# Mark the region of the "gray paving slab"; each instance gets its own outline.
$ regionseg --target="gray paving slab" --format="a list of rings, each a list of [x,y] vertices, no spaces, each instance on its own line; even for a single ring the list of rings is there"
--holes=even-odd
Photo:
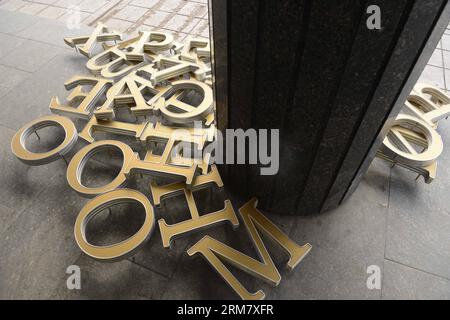
[[[6,94],[10,91],[16,86],[21,84],[24,80],[30,77],[30,73],[25,71],[16,69],[17,68],[1,65],[0,66],[0,75],[1,73],[0,82],[0,98]]]
[[[2,1],[0,4],[0,9],[5,10],[14,11],[19,9],[25,5],[26,3],[25,1],[19,0],[13,0],[11,1]]]
[[[397,262],[431,273],[445,277],[450,278],[450,253],[448,249],[450,241],[450,218],[448,208],[448,192],[450,177],[450,169],[442,164],[438,169],[438,178],[427,186],[421,181],[414,182],[415,174],[400,168],[393,168],[392,173],[386,252],[386,257]]]
[[[43,43],[30,40],[27,40],[12,50],[7,54],[0,59],[0,64],[5,65],[29,72],[35,72],[53,58],[60,53],[64,52],[65,50],[59,47],[54,46]]]
[[[31,26],[41,19],[34,16],[28,15],[22,13],[3,10],[0,9],[0,32],[9,34],[14,35]]]
[[[178,14],[189,16],[194,16],[198,18],[201,18],[206,14],[208,10],[207,5],[202,4],[193,2],[187,2],[178,12]]]
[[[297,218],[297,224],[291,238],[298,243],[310,242],[313,247],[310,253],[302,262],[298,269],[287,275],[285,281],[280,284],[276,298],[289,299],[312,298],[335,299],[376,299],[380,297],[380,290],[369,290],[366,285],[367,269],[370,265],[376,265],[382,267],[384,256],[386,219],[388,208],[389,168],[386,164],[376,159],[372,164],[355,193],[344,203],[338,209],[316,216]]]
[[[175,14],[164,26],[164,28],[178,32],[189,33],[193,30],[196,25],[200,22],[200,19],[181,15]]]
[[[435,49],[435,50],[430,58],[428,64],[431,65],[443,68],[443,63],[442,50],[438,49]]]
[[[13,224],[16,218],[18,217],[19,213],[17,211],[0,204],[0,237],[3,232],[9,228],[11,224]]]
[[[147,14],[147,17],[144,23],[143,29],[149,29],[148,26],[150,26],[154,28],[155,29],[159,27],[160,26],[165,26],[165,22],[167,22],[170,18],[171,14],[166,12],[158,11],[152,11]]]
[[[81,25],[76,28],[67,27],[65,23],[43,18],[39,18],[36,22],[17,33],[17,36],[32,40],[39,41],[53,45],[66,48],[63,38],[66,37],[80,36],[89,35],[92,28]]]
[[[40,17],[57,20],[59,18],[65,14],[67,14],[67,12],[68,10],[64,8],[54,7],[52,7],[50,6],[39,12],[38,16]]]
[[[47,299],[55,289],[57,283],[64,277],[67,266],[73,264],[80,254],[79,249],[74,240],[73,233],[73,228],[76,217],[84,202],[70,188],[65,180],[64,164],[58,168],[52,168],[58,175],[52,179],[39,179],[46,185],[39,194],[35,195],[28,202],[28,207],[24,209],[11,226],[1,234],[0,261],[1,276],[0,281],[0,298],[5,299],[13,298],[18,299]],[[33,183],[27,181],[24,189],[28,190],[33,187]],[[20,175],[16,174],[16,178],[19,182]],[[12,180],[9,184],[16,184]]]
[[[446,50],[450,50],[450,35],[449,35],[445,33],[444,34],[442,37],[441,42],[442,48]]]
[[[25,41],[24,39],[16,37],[11,35],[0,33],[0,44],[1,42],[0,51],[0,58],[4,56],[10,52],[10,51],[19,46]]]
[[[57,172],[57,169],[64,169],[61,161],[55,162],[45,166],[28,166],[20,162],[12,153],[10,143],[15,131],[4,127],[0,126],[0,170],[2,173],[0,177],[0,203],[9,208],[18,212],[22,212],[26,208],[30,207],[33,202],[50,182]]]
[[[42,67],[25,80],[8,92],[2,99],[2,108],[0,108],[0,124],[14,129],[18,129],[28,122],[40,116],[50,114],[48,107],[52,96],[57,95],[62,102],[68,94],[64,87],[64,82],[75,75],[88,74],[84,67],[86,60],[81,56],[67,50],[50,60]]]
[[[430,84],[438,87],[442,89],[443,89],[447,88],[445,86],[444,73],[442,68],[434,66],[428,65],[427,65],[419,78],[418,82],[421,82]]]
[[[445,78],[447,83],[450,83],[450,70],[446,69],[445,70]],[[448,89],[447,92],[449,91]]]
[[[167,279],[151,271],[141,267],[127,260],[120,261],[115,263],[105,263],[97,262],[83,254],[73,264],[80,266],[81,280],[81,290],[69,290],[66,283],[67,275],[61,279],[52,295],[52,299],[160,299],[167,285]]]
[[[437,179],[441,179],[439,178],[439,174],[441,166],[450,161],[450,152],[449,148],[446,148],[446,146],[450,141],[450,119],[445,119],[440,120],[436,129],[440,135],[442,139],[444,144],[444,148],[442,153],[439,157],[438,160],[438,164]]]
[[[445,147],[450,139],[450,125],[449,121],[441,120],[437,129],[444,142],[444,150],[438,160],[437,175],[435,181],[428,185],[424,183],[422,179],[415,181],[415,174],[403,169],[395,167],[392,171],[386,252],[386,258],[399,262],[424,271],[444,277],[450,278],[450,253],[447,246],[450,241],[450,220],[447,191],[450,185],[450,171],[446,163],[450,162],[450,149]]]
[[[114,17],[119,19],[128,21],[132,22],[136,21],[142,17],[148,10],[149,9],[137,6],[127,5],[119,11],[114,14]]]
[[[45,5],[41,3],[27,3],[18,10],[21,12],[26,13],[31,15],[35,15],[42,11],[42,10],[46,8],[46,5]]]
[[[171,249],[163,247],[160,233],[156,223],[155,231],[146,244],[131,258],[129,260],[156,272],[168,278],[172,277],[178,264],[180,261],[182,256],[185,252],[188,244],[188,239],[184,238],[177,240],[175,245]]]
[[[419,300],[432,299],[446,300],[450,299],[450,280],[436,276],[390,261],[385,262],[383,276],[384,274],[382,294],[383,292],[383,299],[389,300],[396,299],[421,299]]]
[[[442,50],[443,58],[443,62],[444,66],[446,69],[450,69],[450,51]]]
[[[130,4],[133,5],[134,5],[147,8],[151,8],[157,4],[158,4],[159,0],[132,0]]]

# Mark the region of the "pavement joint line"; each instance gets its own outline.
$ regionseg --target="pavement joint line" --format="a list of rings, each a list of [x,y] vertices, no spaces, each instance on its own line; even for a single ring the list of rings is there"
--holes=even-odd
[[[2,34],[14,37],[25,40],[34,41],[43,44],[49,45],[59,49],[63,48],[69,50],[71,50],[71,48],[68,48],[66,44],[65,46],[63,41],[60,43],[62,44],[61,46],[53,44],[54,43],[45,42],[41,40],[33,39],[22,36],[17,35],[13,35],[9,33],[5,33],[0,31],[0,34]],[[55,21],[57,20],[53,20],[51,21]]]
[[[182,264],[182,260],[184,253],[185,255],[187,251],[189,246],[194,245],[190,243],[192,243],[193,237],[190,237],[187,242],[182,251],[183,252],[178,258],[175,263],[175,267],[171,274],[170,273],[169,279],[172,280],[178,267],[178,265]]]
[[[130,30],[130,33],[134,31],[138,28],[144,26],[142,25],[147,26],[144,22],[152,15],[157,11],[152,8],[156,6],[160,3],[158,2],[150,8],[140,7],[141,8],[147,9],[147,10],[144,15],[143,15],[138,19],[135,21],[133,21],[133,25],[127,29]]]
[[[167,17],[162,20],[159,25],[154,27],[155,28],[165,29],[174,32],[180,32],[177,30],[171,29],[167,27],[167,23],[178,14],[178,13],[186,4],[186,2],[181,1],[178,5],[174,10],[169,12],[169,11],[160,10],[161,6],[164,4],[164,0],[161,0],[155,4],[151,9],[153,14],[155,12],[153,11],[158,11],[166,13],[168,13]],[[178,29],[184,30],[185,27],[190,23],[192,19],[190,19],[182,25],[183,26]],[[196,25],[195,26],[186,34],[190,34],[195,27]]]
[[[385,270],[386,252],[387,245],[388,231],[389,224],[390,206],[391,191],[392,171],[393,167],[389,167],[388,189],[388,201],[387,205],[386,216],[384,232],[384,238],[383,259],[383,271]],[[381,282],[382,281],[380,293],[380,299],[383,299],[384,277],[385,278],[383,275]]]
[[[389,258],[385,258],[385,260],[401,265],[415,270],[430,275],[437,277],[450,282],[450,278],[448,278],[444,276],[421,269],[404,263],[402,263],[393,259]]]
[[[121,21],[122,22],[127,22],[133,24],[128,28],[125,30],[131,32],[135,30],[136,30],[136,28],[141,26],[143,25],[146,27],[151,27],[151,26],[143,24],[143,23],[135,27],[134,28],[135,23],[136,25],[142,17],[135,22],[136,21],[126,20],[121,18],[111,17],[112,19]],[[108,21],[107,21],[103,23],[108,26]],[[147,13],[142,16],[145,17],[146,17]]]
[[[192,32],[195,28],[200,22],[201,20],[197,18],[194,16],[187,16],[190,18],[179,28],[182,30],[184,30],[194,19],[198,19],[197,23],[190,29],[188,33],[191,34]],[[177,7],[175,15],[178,15],[178,11],[186,4],[184,2],[182,7],[181,5],[178,7]]]
[[[178,15],[184,16],[187,17],[191,17],[196,18],[202,20],[208,20],[207,18],[194,16],[192,15],[181,13],[173,11],[170,11],[162,9],[154,9],[158,4],[158,3],[151,7],[150,8],[132,4],[130,4],[130,6],[139,8],[146,9],[154,11],[162,12],[163,13],[167,13],[172,14],[170,13],[175,13]],[[135,21],[127,20],[124,21],[134,22],[137,22],[139,19]],[[113,18],[116,19],[120,19],[118,18]],[[122,20],[121,18],[120,20]]]
[[[168,12],[164,11],[166,13],[168,13],[168,15],[160,22],[158,26],[154,26],[154,28],[163,28],[167,30],[173,30],[166,27],[167,23],[178,13],[176,12]],[[156,11],[163,11],[159,9],[162,7],[161,6],[164,4],[164,0],[160,0],[151,8],[153,14]],[[175,9],[175,10],[179,11],[184,5],[184,3],[180,3]],[[160,26],[163,25],[164,27]]]
[[[159,275],[160,276],[164,277],[165,279],[170,280],[170,278],[166,275],[160,272],[153,269],[142,264],[132,260],[132,257],[131,257],[127,259],[126,260],[142,268],[155,273]]]
[[[61,6],[56,5],[57,2],[53,4],[40,3],[38,4],[43,4],[48,5],[48,7],[43,9],[42,11],[48,8],[53,8],[64,9],[68,12],[69,8]],[[35,14],[33,14],[25,13],[20,11],[20,10],[21,7],[16,10],[10,12],[15,12],[23,14],[28,14],[26,15],[34,16],[42,18],[43,17],[38,16],[38,13],[42,12],[40,11]],[[93,13],[88,11],[82,10],[80,10],[80,12],[92,15]],[[36,3],[38,2],[26,1],[28,0],[21,0],[29,3],[31,4]],[[45,18],[48,19],[57,21],[58,19]],[[0,10],[6,11],[10,11],[9,10],[5,10],[0,8]],[[100,7],[99,11],[101,9]]]
[[[91,16],[82,21],[86,24],[91,27],[106,16],[107,16],[109,12],[120,4],[120,3],[125,0],[111,0],[109,4],[107,4],[101,8],[95,13],[91,14]]]
[[[200,25],[201,22],[202,24],[202,19],[197,18],[198,20],[198,21],[189,33],[190,34],[194,31],[196,27]],[[194,34],[194,36],[196,36],[202,32],[204,31],[202,30],[204,29],[200,30],[198,34]],[[194,19],[196,19],[195,16]]]
[[[436,67],[443,69],[445,68],[443,66],[435,65],[437,64],[427,63],[427,66],[431,66]]]
[[[390,165],[389,169],[389,173],[388,186],[388,202],[387,207],[389,211],[390,206],[391,190],[392,174],[392,169],[393,169]]]
[[[444,82],[444,86],[447,91],[448,88],[446,79],[445,68],[444,55],[442,49],[440,53],[441,54],[442,64],[442,70]]]
[[[132,24],[130,26],[124,30],[123,29],[123,33],[128,34],[132,33],[136,28],[134,26],[137,22],[133,21],[117,18],[116,19],[115,14],[119,12],[123,9],[129,5],[132,0],[121,0],[121,1],[111,8],[102,16],[100,20],[102,20],[107,26],[108,24],[109,19],[119,20],[123,22],[127,22]]]
[[[16,66],[12,66],[4,64],[0,62],[0,66],[6,67],[12,69],[19,71],[24,72],[31,74],[32,74],[35,72],[26,70],[20,68]]]
[[[0,12],[5,12],[9,13],[13,12],[18,13],[24,15],[30,16],[30,18],[31,20],[31,17],[35,17],[38,19],[28,26],[26,26],[22,29],[17,30],[14,34],[10,33],[4,33],[12,36],[13,36],[17,33],[19,33],[23,31],[28,28],[32,27],[39,22],[39,19],[43,19],[42,18],[31,15],[18,11],[14,11],[4,10],[0,8]]]
[[[2,98],[8,94],[19,85],[21,84],[18,84],[14,86],[13,87],[8,89],[5,93],[0,96],[0,98]],[[17,129],[12,128],[0,122],[0,125],[6,128],[10,128],[9,129],[17,131]],[[23,71],[22,72],[24,71],[16,69],[19,71]],[[32,74],[31,72],[30,74]]]
[[[43,187],[35,196],[35,199],[29,202],[29,205],[24,207],[23,209],[17,212],[17,216],[15,218],[11,223],[3,232],[3,233],[7,232],[10,228],[12,228],[20,217],[34,205],[35,201],[39,201],[40,200],[39,197],[46,189],[50,187],[51,186],[45,186],[47,187]],[[13,209],[3,203],[1,204],[12,210],[16,211],[16,209]],[[57,173],[56,173],[50,177],[50,179],[56,176]]]
[[[64,52],[61,52],[57,54],[49,60],[48,61],[48,62],[43,65],[38,69],[34,72],[32,73],[36,73],[40,72],[41,69],[45,67],[55,59],[60,56]],[[88,73],[87,69],[83,69],[84,66],[85,68],[85,63],[84,63],[82,64],[81,64],[79,72],[77,72],[77,74],[82,75],[88,75]],[[72,77],[69,74],[68,78]],[[87,72],[82,72],[82,71],[86,71]],[[68,50],[70,50],[69,47]]]
[[[384,299],[383,298],[383,292],[385,285],[385,276],[382,276],[381,279],[380,297],[380,300]],[[381,273],[385,270],[385,266],[386,258],[384,258],[383,261],[383,266],[381,272]]]
[[[67,11],[69,11],[69,8],[64,7],[55,5],[56,4],[52,4],[48,6],[48,8],[52,8],[65,9]],[[94,14],[88,11],[82,10],[78,10],[82,13],[85,13],[90,15]],[[45,18],[48,19],[57,21],[59,19]],[[40,18],[44,18],[46,17],[42,17]]]
[[[48,7],[48,5],[49,4],[45,4],[39,3],[37,4],[46,5],[47,7],[45,7],[41,9],[34,13],[33,12],[33,16],[37,16]],[[35,4],[35,2],[30,2],[30,4]]]
[[[12,128],[1,123],[0,122],[0,127],[7,128],[5,129],[13,130],[15,132],[18,130],[13,128]]]
[[[292,239],[296,229],[298,227],[299,219],[294,219],[294,221],[288,233],[286,234],[288,235],[290,239]]]
[[[0,10],[14,12],[20,12],[17,10],[19,10],[25,6],[27,4],[24,4],[20,6],[14,10],[2,9]],[[22,0],[25,2],[32,3],[26,0]]]

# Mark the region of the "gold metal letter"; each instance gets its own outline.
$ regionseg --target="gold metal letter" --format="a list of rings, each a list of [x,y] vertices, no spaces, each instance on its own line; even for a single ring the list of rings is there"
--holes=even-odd
[[[70,105],[79,102],[77,107],[61,105],[57,96],[53,97],[50,104],[50,109],[53,113],[73,116],[84,119],[89,119],[92,111],[98,101],[107,90],[112,85],[112,81],[105,79],[94,77],[78,76],[74,76],[64,84],[67,91],[75,88],[70,94],[67,99]],[[92,86],[89,92],[83,92],[81,88],[86,85]],[[81,99],[81,102],[78,101]]]
[[[255,293],[249,293],[223,263],[219,257],[236,267],[252,275],[276,285],[281,281],[281,277],[257,230],[256,226],[285,250],[290,256],[287,266],[291,270],[296,267],[311,249],[311,245],[308,243],[302,246],[298,245],[291,240],[256,208],[257,202],[256,198],[253,198],[242,207],[239,211],[255,248],[262,260],[261,262],[238,251],[207,235],[187,250],[187,254],[191,256],[197,253],[201,253],[222,277],[242,299],[264,299],[265,295],[263,291],[259,290]]]
[[[129,52],[126,53],[126,58],[130,61],[135,61],[139,62],[144,61],[144,52],[148,51],[154,54],[173,48],[173,36],[169,33],[149,31],[139,31],[139,41],[131,47],[134,48]]]
[[[156,111],[160,112],[163,116],[166,119],[172,123],[179,124],[185,124],[192,123],[197,120],[200,121],[212,111],[213,107],[213,96],[212,89],[207,84],[191,79],[189,80],[182,80],[174,81],[169,90],[163,94],[162,100],[164,100]],[[187,91],[188,90],[196,90],[203,98],[198,106],[191,105],[180,100],[180,92]]]
[[[112,41],[122,40],[121,34],[115,31],[109,32],[107,26],[99,22],[96,27],[90,36],[85,36],[68,38],[64,38],[65,43],[69,46],[75,48],[79,52],[90,59],[92,51],[97,43],[97,42]]]
[[[89,143],[91,143],[95,141],[93,134],[94,131],[98,131],[107,132],[120,135],[133,136],[139,139],[145,128],[149,122],[145,122],[137,124],[118,121],[111,121],[97,120],[94,115],[85,126],[81,132],[79,133],[79,137]]]
[[[92,198],[94,196],[108,192],[120,187],[126,182],[127,178],[124,172],[127,164],[135,155],[132,149],[124,143],[114,140],[103,140],[101,141],[95,142],[86,146],[80,150],[74,155],[69,164],[67,170],[67,179],[70,186],[79,194],[84,197]],[[106,149],[111,149],[113,148],[119,150],[123,156],[123,164],[121,169],[116,178],[105,186],[97,187],[89,187],[82,185],[81,180],[82,172],[88,160],[96,153]]]
[[[78,245],[82,251],[91,257],[97,260],[107,262],[111,262],[123,259],[130,255],[143,245],[151,235],[154,229],[155,221],[154,211],[147,197],[141,193],[137,191],[129,189],[118,189],[98,196],[90,201],[83,207],[76,220],[74,229],[75,239]],[[105,246],[96,246],[89,243],[86,239],[85,229],[87,225],[92,218],[103,210],[113,205],[131,202],[138,202],[145,208],[145,219],[143,224],[139,231],[129,238],[116,244]]]
[[[50,163],[58,159],[71,150],[71,149],[76,143],[78,136],[76,128],[72,121],[68,118],[56,115],[46,116],[35,119],[21,128],[14,136],[11,142],[12,153],[21,161],[29,165],[41,165]],[[65,135],[64,141],[58,146],[52,150],[42,153],[36,153],[28,151],[25,146],[26,139],[33,133],[40,129],[49,126],[60,126],[63,128]]]
[[[155,205],[160,205],[162,199],[172,197],[181,193],[185,195],[188,204],[192,219],[177,223],[169,226],[164,219],[160,219],[158,222],[164,247],[171,247],[171,240],[175,238],[197,230],[215,226],[220,223],[229,222],[236,228],[239,224],[238,220],[233,209],[230,201],[226,199],[224,209],[200,216],[194,199],[192,190],[198,190],[204,188],[210,184],[215,184],[219,187],[224,186],[216,166],[212,165],[209,174],[197,176],[192,185],[191,190],[187,189],[185,183],[174,183],[162,186],[158,186],[153,180],[151,183],[151,189],[152,195]]]
[[[136,116],[145,116],[153,114],[153,106],[148,105],[143,95],[144,90],[147,90],[156,95],[160,92],[152,86],[150,82],[134,74],[126,77],[115,83],[107,93],[107,99],[101,107],[94,112],[94,114],[97,119],[110,120],[114,119],[114,107],[125,106],[129,106],[132,113]]]

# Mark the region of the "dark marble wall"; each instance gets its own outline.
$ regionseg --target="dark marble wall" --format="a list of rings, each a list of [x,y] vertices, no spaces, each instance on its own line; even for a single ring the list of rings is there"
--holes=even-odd
[[[373,157],[372,149],[381,141],[380,134],[387,119],[394,116],[405,93],[417,75],[418,62],[429,58],[437,41],[432,35],[444,31],[443,20],[448,20],[445,0],[375,0],[371,1],[355,0],[325,1],[297,0],[210,0],[213,35],[215,81],[219,128],[280,128],[280,170],[276,176],[261,176],[259,165],[224,165],[221,169],[229,190],[243,196],[257,195],[264,210],[287,214],[311,214],[337,206],[349,191],[354,189],[364,170]],[[377,4],[381,9],[381,30],[370,30],[366,27],[367,5]]]

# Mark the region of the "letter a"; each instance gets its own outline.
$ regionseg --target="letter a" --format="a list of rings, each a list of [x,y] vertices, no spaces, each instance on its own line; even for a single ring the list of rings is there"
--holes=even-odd
[[[367,18],[366,23],[366,25],[369,30],[373,30],[375,29],[380,30],[381,28],[381,11],[379,6],[377,5],[370,5],[369,7],[368,5],[366,12],[368,14],[372,14]]]
[[[81,289],[81,276],[80,267],[76,265],[71,265],[67,267],[66,272],[68,274],[70,274],[66,281],[67,288],[70,290],[77,289]]]

